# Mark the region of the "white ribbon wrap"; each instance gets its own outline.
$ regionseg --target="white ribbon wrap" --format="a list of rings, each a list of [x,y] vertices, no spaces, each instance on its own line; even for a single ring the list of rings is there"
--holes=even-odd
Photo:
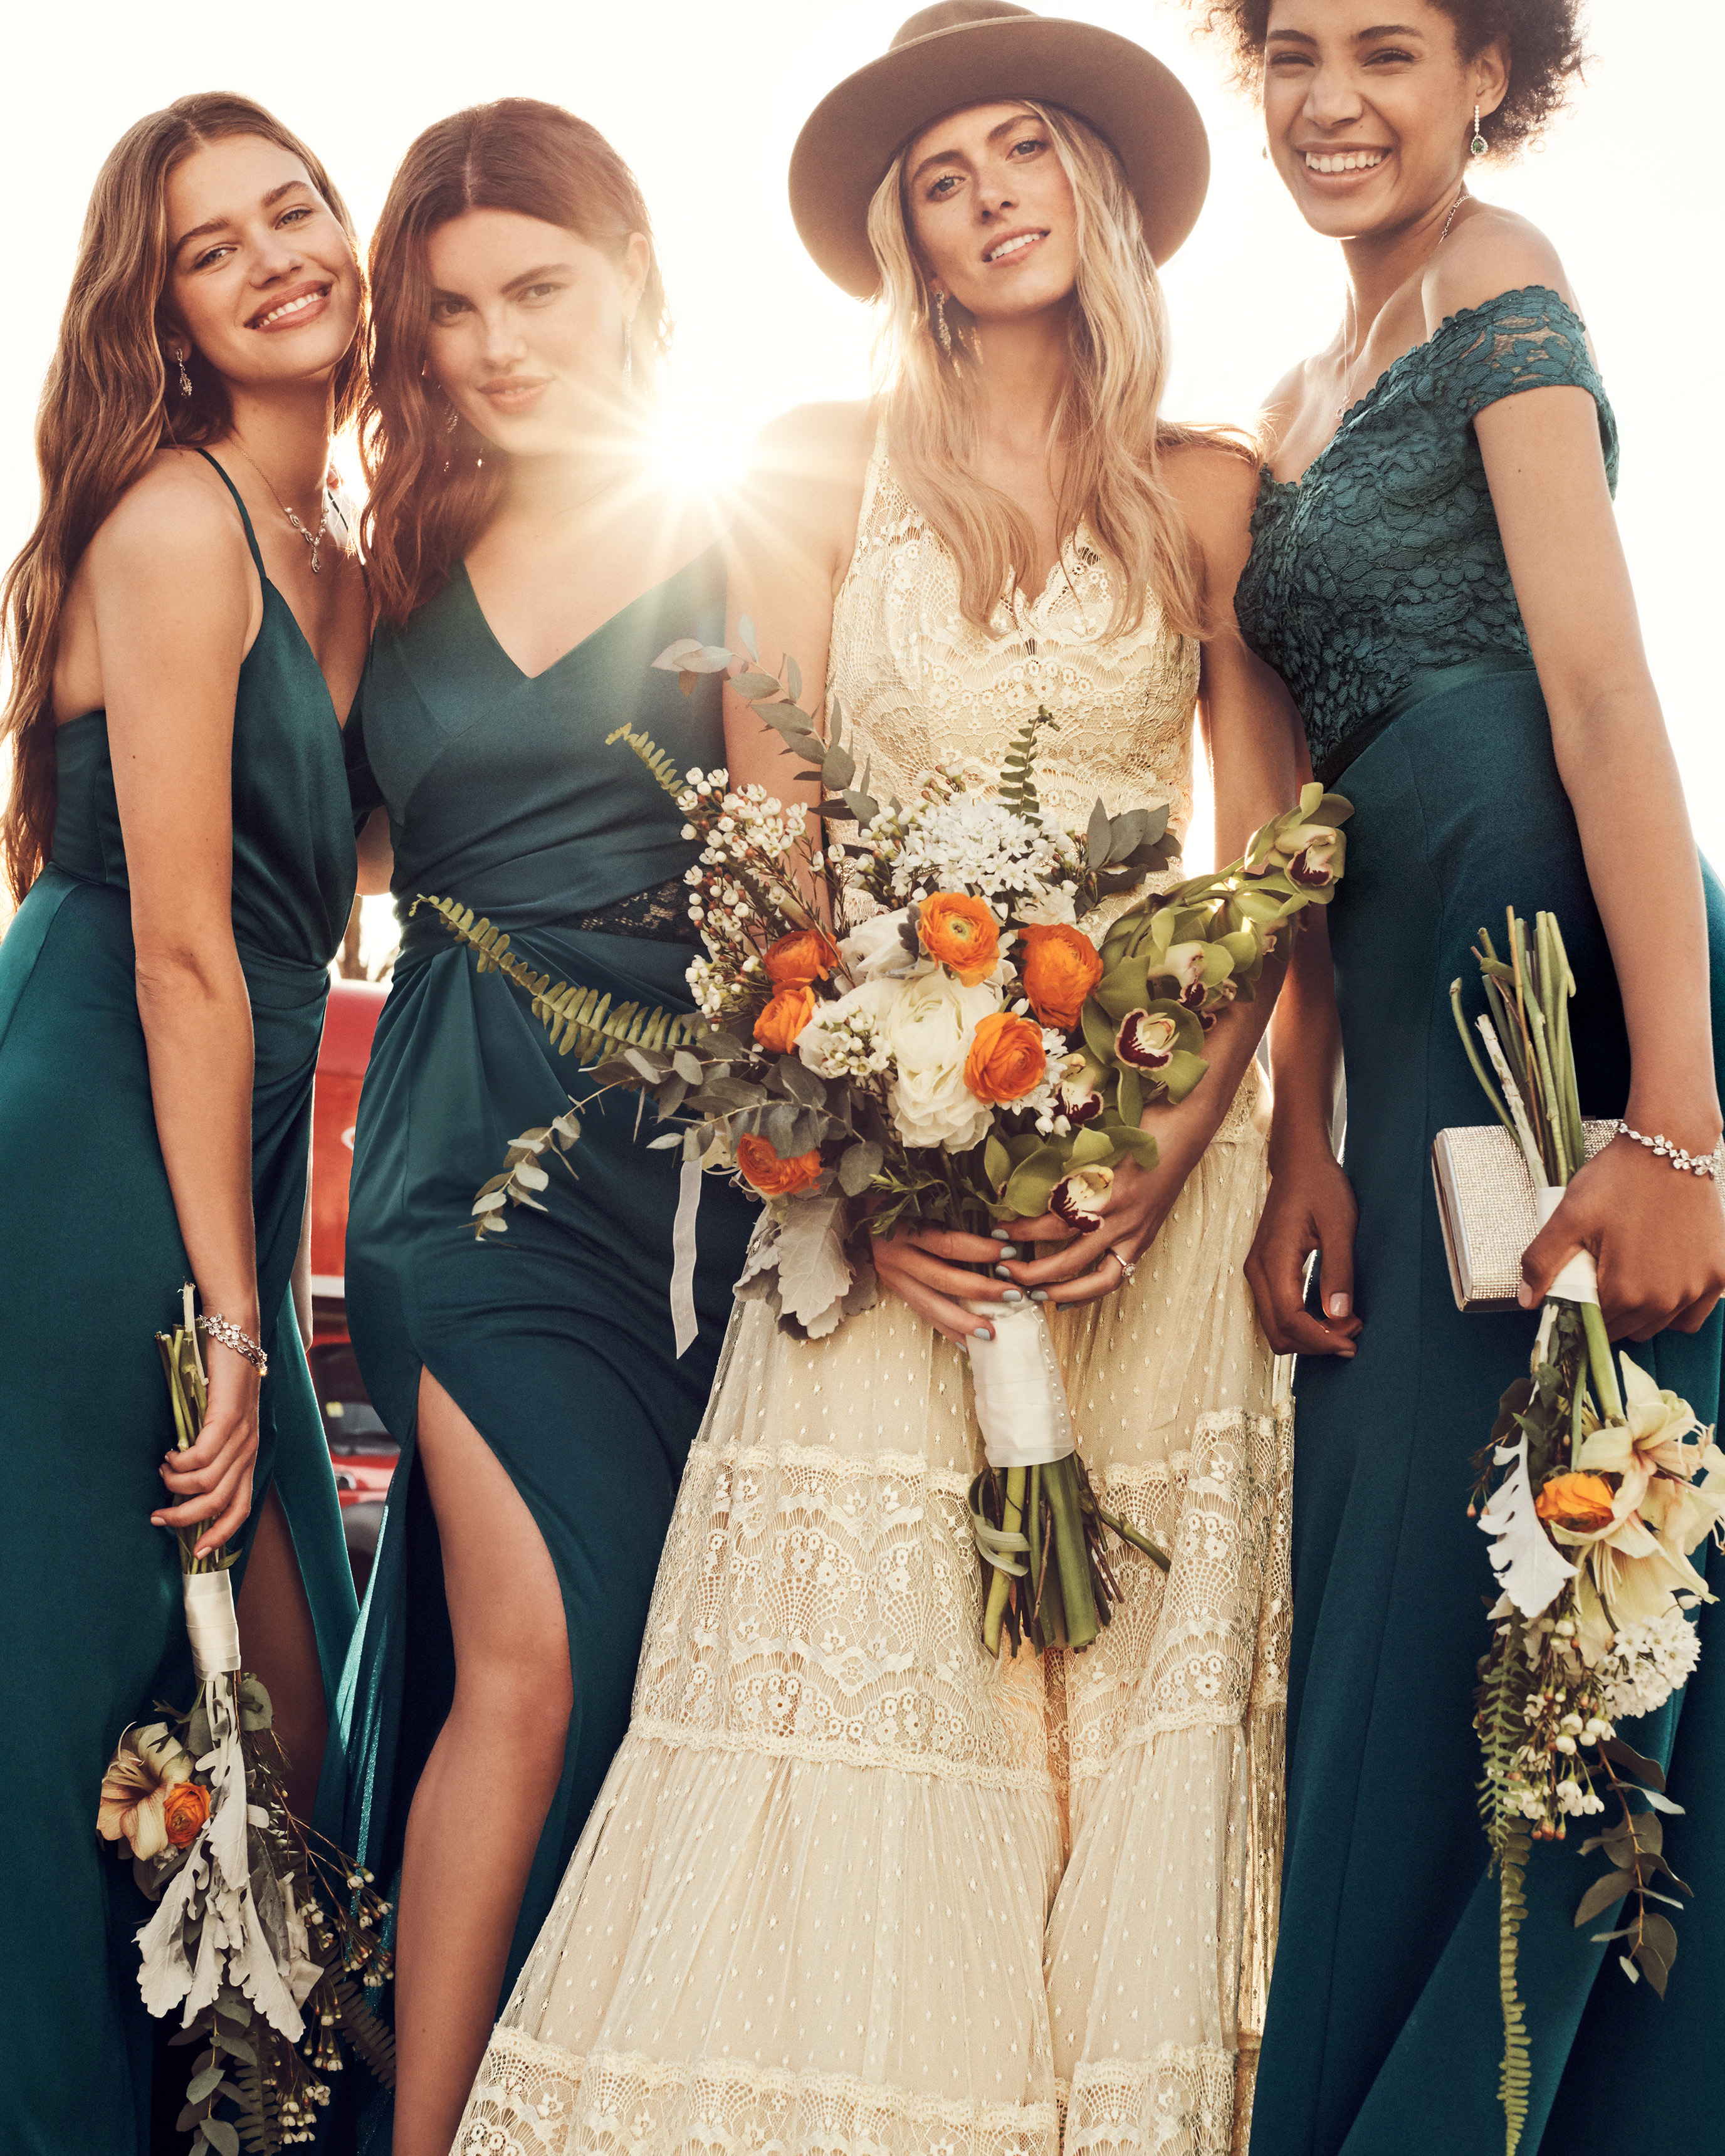
[[[200,1686],[213,1674],[240,1671],[242,1664],[229,1570],[185,1576],[182,1580],[183,1606],[188,1636],[193,1656],[195,1673]]]
[[[673,1232],[673,1265],[669,1291],[676,1358],[680,1358],[697,1337],[698,1325],[692,1291],[696,1256],[696,1223],[703,1173],[699,1161],[685,1160],[681,1165],[678,1202]]]
[[[1571,1256],[1546,1290],[1548,1297],[1558,1297],[1579,1304],[1599,1304],[1597,1268],[1592,1254],[1584,1250]],[[1536,1189],[1536,1211],[1538,1229],[1543,1231],[1566,1194],[1565,1187],[1542,1185]]]
[[[988,1301],[965,1306],[992,1323],[994,1338],[967,1340],[973,1375],[976,1411],[989,1466],[996,1471],[1045,1465],[1067,1457],[1077,1449],[1069,1408],[1043,1306],[1031,1302],[1013,1305]]]

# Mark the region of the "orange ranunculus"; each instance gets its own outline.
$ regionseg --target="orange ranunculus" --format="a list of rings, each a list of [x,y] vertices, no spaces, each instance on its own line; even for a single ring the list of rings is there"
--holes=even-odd
[[[1047,1060],[1040,1029],[1026,1019],[1003,1011],[983,1018],[976,1027],[963,1073],[966,1086],[978,1100],[996,1104],[1017,1100],[1033,1090],[1045,1075]]]
[[[818,1149],[788,1158],[782,1158],[765,1137],[749,1133],[740,1139],[737,1150],[737,1163],[746,1179],[766,1198],[793,1194],[809,1188],[819,1179],[823,1167]]]
[[[1081,931],[1067,925],[1026,927],[1019,931],[1019,969],[1026,997],[1041,1024],[1069,1033],[1077,1027],[1083,1003],[1104,973],[1103,962],[1096,947]]]
[[[1547,1481],[1538,1496],[1535,1509],[1539,1518],[1575,1532],[1590,1533],[1608,1526],[1613,1519],[1615,1502],[1610,1486],[1599,1476],[1571,1471]]]
[[[814,1015],[816,1002],[812,989],[804,983],[781,985],[754,1022],[753,1038],[771,1053],[788,1053]]]
[[[777,985],[805,985],[829,976],[837,963],[837,953],[830,938],[819,928],[812,927],[783,936],[762,952],[762,962],[768,976]]]
[[[962,893],[937,892],[922,904],[917,919],[921,940],[929,956],[949,968],[966,987],[977,985],[994,970],[999,961],[999,927],[991,909],[984,901]]]
[[[210,1812],[208,1789],[193,1780],[175,1784],[168,1792],[163,1805],[163,1822],[168,1843],[177,1848],[187,1848],[197,1837]]]

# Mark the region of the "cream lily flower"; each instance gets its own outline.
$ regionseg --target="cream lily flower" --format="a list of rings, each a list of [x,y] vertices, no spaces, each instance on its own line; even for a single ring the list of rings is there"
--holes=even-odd
[[[103,1778],[97,1824],[99,1835],[109,1840],[126,1840],[136,1857],[147,1862],[168,1845],[163,1810],[168,1789],[193,1778],[194,1762],[165,1722],[133,1727],[124,1733]]]

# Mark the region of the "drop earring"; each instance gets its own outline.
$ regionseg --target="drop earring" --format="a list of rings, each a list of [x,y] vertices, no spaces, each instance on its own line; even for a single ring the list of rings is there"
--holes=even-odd
[[[1481,131],[1479,105],[1476,101],[1474,116],[1474,132],[1470,146],[1470,154],[1476,158],[1484,156],[1489,146]]]
[[[952,338],[946,320],[945,311],[946,295],[937,290],[934,295],[934,307],[932,324],[936,338],[946,357],[950,360],[952,352]]]
[[[193,393],[193,383],[186,366],[186,354],[178,352],[175,357],[177,367],[180,392],[183,398],[190,398]]]
[[[459,424],[459,413],[453,402],[445,395],[444,432],[452,434],[455,431]]]
[[[632,384],[632,334],[630,323],[625,319],[622,326],[622,380],[624,389],[629,390]]]

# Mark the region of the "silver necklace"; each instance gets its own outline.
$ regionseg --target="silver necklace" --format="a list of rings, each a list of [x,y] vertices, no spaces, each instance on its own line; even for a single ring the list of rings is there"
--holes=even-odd
[[[327,487],[323,490],[322,511],[316,532],[308,530],[293,509],[285,503],[249,454],[235,436],[234,445],[264,485],[290,526],[307,545],[311,552],[311,571],[315,577],[320,571],[319,549],[329,527],[333,497]]]
[[[1354,373],[1363,354],[1363,342],[1348,363],[1343,379],[1343,401],[1334,408],[1338,419],[1345,416],[1352,401],[1351,393]],[[1451,206],[1440,235],[1419,266],[1421,271],[1443,244],[1466,192],[1465,181]],[[1358,316],[1350,283],[1347,295],[1348,310],[1345,343],[1353,344],[1358,331]]]

